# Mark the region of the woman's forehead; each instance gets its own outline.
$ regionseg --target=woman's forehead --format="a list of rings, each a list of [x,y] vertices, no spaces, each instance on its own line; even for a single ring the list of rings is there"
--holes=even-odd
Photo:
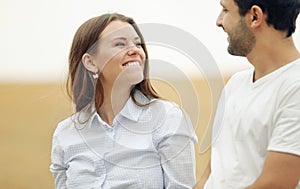
[[[132,26],[132,25],[126,22],[121,21],[119,20],[115,20],[108,24],[106,28],[103,31],[100,36],[100,38],[103,38],[110,39],[118,37],[127,38],[134,38],[138,37],[138,36],[135,30]]]

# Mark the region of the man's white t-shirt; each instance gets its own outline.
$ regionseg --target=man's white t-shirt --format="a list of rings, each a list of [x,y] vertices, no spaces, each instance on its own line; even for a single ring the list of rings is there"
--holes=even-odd
[[[262,171],[267,151],[273,151],[294,154],[300,156],[300,59],[299,59],[282,67],[258,80],[253,83],[253,70],[248,70],[237,73],[229,80],[223,91],[217,111],[213,128],[211,160],[211,174],[204,188],[207,189],[244,189],[253,183],[258,177]],[[300,181],[296,188],[300,189]]]

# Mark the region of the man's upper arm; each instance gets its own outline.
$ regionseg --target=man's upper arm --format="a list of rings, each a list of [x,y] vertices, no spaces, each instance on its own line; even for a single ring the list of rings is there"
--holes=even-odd
[[[270,188],[275,189],[295,189],[299,181],[300,175],[300,156],[292,154],[272,151],[268,151],[261,175],[260,176],[253,185],[246,189],[261,189],[259,188],[268,189]]]

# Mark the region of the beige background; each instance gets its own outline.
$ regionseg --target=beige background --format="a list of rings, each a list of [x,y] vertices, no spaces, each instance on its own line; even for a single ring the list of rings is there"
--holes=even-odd
[[[1,188],[10,189],[49,189],[54,188],[53,179],[49,170],[52,135],[57,123],[61,120],[70,115],[72,111],[72,107],[64,88],[64,84],[59,83],[19,84],[11,84],[0,84],[0,113],[1,117],[0,122],[0,182]],[[199,98],[199,106],[201,111],[198,124],[195,127],[200,142],[208,124],[211,114],[212,109],[211,102],[212,98],[210,92],[211,87],[206,80],[198,78],[194,78],[193,83]],[[164,98],[180,103],[180,100],[174,89],[166,83],[154,81],[155,87]],[[199,144],[196,145],[197,171],[197,179],[201,175],[203,170],[207,163],[210,152],[209,150],[204,153],[199,153]]]

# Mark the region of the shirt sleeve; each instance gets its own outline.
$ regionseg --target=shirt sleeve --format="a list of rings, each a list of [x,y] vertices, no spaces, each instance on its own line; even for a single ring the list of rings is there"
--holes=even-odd
[[[163,122],[156,130],[154,138],[154,144],[158,151],[164,175],[164,188],[168,189],[180,188],[178,189],[191,188],[194,186],[196,178],[195,177],[195,155],[194,144],[197,143],[197,138],[189,118],[180,108],[176,106],[168,111]]]
[[[274,117],[275,126],[274,126],[269,145],[268,150],[273,151],[288,153],[294,154],[300,156],[300,98],[300,82],[290,85],[288,89],[284,92],[282,100],[280,102],[279,107]]]
[[[66,187],[66,179],[67,181],[66,172],[67,168],[65,165],[63,160],[64,154],[63,150],[60,144],[58,138],[59,140],[58,133],[58,129],[54,132],[52,143],[51,161],[50,170],[54,176],[55,184],[55,188],[58,189],[65,189]]]

